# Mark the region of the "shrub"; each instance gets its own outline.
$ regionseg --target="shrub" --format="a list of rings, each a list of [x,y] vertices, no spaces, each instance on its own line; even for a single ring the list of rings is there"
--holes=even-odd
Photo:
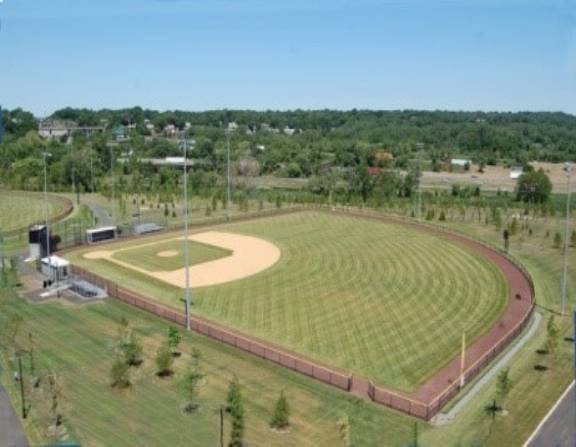
[[[562,244],[562,237],[560,233],[561,232],[556,232],[554,236],[553,243],[553,247],[556,248],[560,248]]]
[[[179,331],[176,327],[170,327],[168,331],[168,345],[170,349],[173,353],[176,353],[176,351],[182,339],[182,337]]]

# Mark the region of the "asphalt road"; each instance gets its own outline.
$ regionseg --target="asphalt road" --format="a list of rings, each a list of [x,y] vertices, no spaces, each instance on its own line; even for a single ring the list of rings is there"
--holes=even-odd
[[[0,385],[0,446],[5,447],[28,447],[29,444],[23,432],[20,421],[13,408],[9,397],[3,387]]]
[[[573,385],[570,390],[565,394],[556,407],[533,436],[530,441],[526,443],[525,447],[576,447],[576,433],[575,388]]]

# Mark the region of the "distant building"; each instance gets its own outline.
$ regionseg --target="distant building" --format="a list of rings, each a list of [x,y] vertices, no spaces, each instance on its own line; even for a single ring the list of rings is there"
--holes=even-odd
[[[466,167],[467,165],[470,166],[472,162],[471,160],[467,159],[456,159],[454,158],[450,160],[450,164],[453,166]]]
[[[521,176],[523,172],[523,168],[521,167],[512,167],[509,175],[510,179],[516,180]]]
[[[380,167],[368,167],[368,174],[372,176],[377,176],[381,175],[384,171],[384,169]]]
[[[40,137],[48,139],[72,136],[74,134],[81,134],[87,136],[91,136],[96,133],[100,133],[104,132],[104,127],[96,126],[78,126],[78,124],[72,121],[50,120],[42,120],[39,125],[38,133]]]

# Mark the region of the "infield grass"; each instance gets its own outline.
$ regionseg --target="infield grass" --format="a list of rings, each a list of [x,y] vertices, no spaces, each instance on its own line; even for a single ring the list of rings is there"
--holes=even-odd
[[[299,213],[219,226],[218,230],[262,237],[278,245],[282,251],[282,259],[268,270],[249,278],[216,286],[194,289],[194,312],[330,364],[373,379],[378,384],[405,391],[413,391],[459,352],[462,333],[466,331],[469,343],[489,329],[503,312],[507,303],[508,287],[501,271],[481,256],[451,242],[398,225],[345,216],[313,212]],[[103,260],[89,260],[82,258],[85,249],[66,255],[74,262],[140,293],[179,309],[181,291],[162,282]],[[173,238],[172,234],[111,245],[111,249],[138,246],[149,241]]]
[[[179,238],[174,240],[161,241],[137,247],[122,249],[114,252],[113,258],[152,272],[155,271],[170,271],[180,269],[185,265],[184,244],[183,239]],[[189,263],[191,266],[219,259],[231,255],[232,251],[206,244],[201,243],[194,241],[188,241],[189,253]]]

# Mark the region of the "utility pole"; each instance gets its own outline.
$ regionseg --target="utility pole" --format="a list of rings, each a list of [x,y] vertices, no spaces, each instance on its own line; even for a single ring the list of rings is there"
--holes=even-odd
[[[110,170],[112,181],[112,216],[113,224],[116,225],[115,200],[115,183],[114,170],[113,172],[114,167],[114,163],[113,150],[111,145],[110,147]]]
[[[567,174],[567,188],[566,211],[565,227],[564,244],[564,261],[563,272],[562,291],[562,295],[561,314],[564,315],[566,306],[567,294],[568,268],[568,248],[569,228],[570,210],[571,188],[570,180],[571,180],[572,165],[569,163],[565,163],[565,170]]]
[[[222,407],[220,407],[220,412],[219,410],[220,416],[220,447],[224,447],[224,408]]]
[[[46,247],[48,263],[48,266],[50,274],[49,279],[52,280],[52,266],[50,248],[50,232],[48,203],[47,188],[47,158],[51,156],[51,154],[47,152],[43,152],[44,172],[44,203],[45,219],[46,241]]]
[[[225,130],[227,138],[226,137],[227,143],[227,195],[226,212],[226,216],[228,222],[230,219],[230,204],[231,196],[230,173],[230,135],[231,131],[229,127]]]
[[[191,303],[190,276],[188,234],[189,209],[188,198],[187,167],[187,161],[188,141],[185,135],[183,142],[183,167],[184,207],[185,212],[184,223],[184,240],[185,274],[185,296],[186,328],[189,332],[191,329]],[[192,145],[195,143],[192,140]]]
[[[26,403],[25,398],[24,381],[22,365],[22,361],[21,357],[22,353],[20,350],[17,354],[18,358],[19,379],[20,385],[21,402],[22,408],[21,407],[22,413],[22,418],[25,419],[27,418]]]
[[[90,174],[91,178],[90,180],[92,197],[93,197],[95,192],[94,177],[93,156],[93,150],[91,146],[90,148],[90,159],[89,157],[90,165]],[[93,213],[92,212],[94,220],[94,225],[96,225],[97,221],[97,216]]]

